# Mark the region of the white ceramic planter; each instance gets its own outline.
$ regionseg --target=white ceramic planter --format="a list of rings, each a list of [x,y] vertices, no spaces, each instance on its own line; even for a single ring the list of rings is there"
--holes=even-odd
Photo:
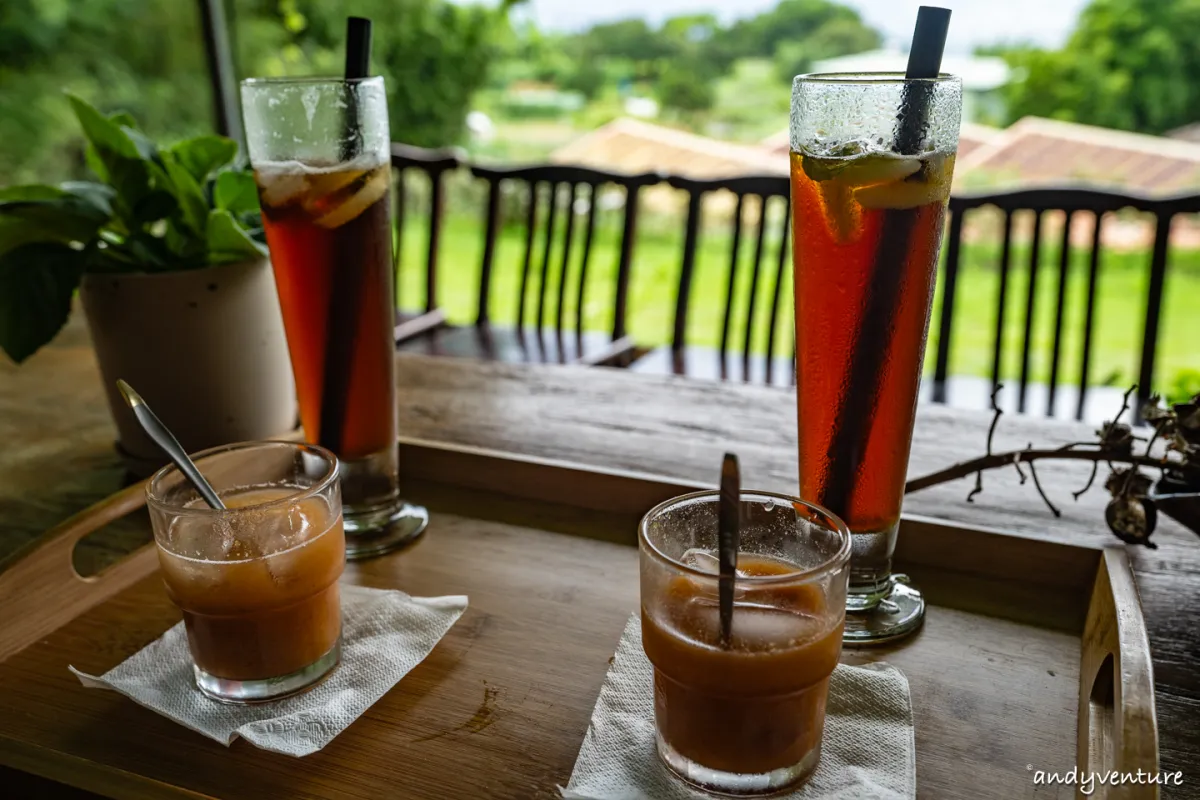
[[[296,426],[296,396],[274,278],[268,261],[263,260],[187,271],[158,274],[84,275],[80,294],[118,434],[117,446],[131,471],[144,477],[167,460],[141,429],[116,390],[115,381],[122,378],[136,389],[189,452],[231,442],[278,437]]]

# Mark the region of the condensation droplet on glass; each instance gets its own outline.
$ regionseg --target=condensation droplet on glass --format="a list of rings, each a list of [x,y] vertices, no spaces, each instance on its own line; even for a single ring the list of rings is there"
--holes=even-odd
[[[771,512],[775,509],[776,505],[776,500],[773,498],[768,498],[763,507],[766,512]]]

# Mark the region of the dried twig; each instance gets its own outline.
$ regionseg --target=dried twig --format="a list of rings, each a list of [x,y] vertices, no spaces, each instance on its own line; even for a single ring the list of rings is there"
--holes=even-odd
[[[974,498],[983,491],[982,478],[982,470],[976,471],[976,480],[974,488],[969,492],[966,498],[966,502],[974,502]]]
[[[1124,394],[1121,408],[1118,411],[1111,422],[1112,425],[1119,423],[1121,418],[1130,408],[1129,400],[1132,395],[1137,389],[1137,384],[1133,384]]]
[[[1106,520],[1114,534],[1125,542],[1154,547],[1149,538],[1154,529],[1155,509],[1153,498],[1149,496],[1155,483],[1141,468],[1156,469],[1190,485],[1200,485],[1200,465],[1192,458],[1200,449],[1200,417],[1200,395],[1196,395],[1189,403],[1161,409],[1155,396],[1145,415],[1156,431],[1148,438],[1135,435],[1130,424],[1119,421],[1131,409],[1130,400],[1137,387],[1125,391],[1118,413],[1098,431],[1098,442],[1071,442],[1052,449],[1034,449],[1031,441],[1024,450],[994,453],[994,436],[1002,413],[997,402],[999,384],[991,395],[993,415],[988,431],[984,456],[908,482],[905,487],[905,493],[975,474],[975,484],[966,499],[971,503],[983,490],[983,471],[1012,465],[1023,485],[1030,476],[1038,493],[1055,517],[1061,517],[1061,512],[1049,498],[1040,482],[1035,462],[1042,459],[1091,461],[1091,472],[1085,485],[1071,494],[1077,500],[1095,484],[1100,462],[1107,463],[1111,474],[1104,485],[1113,497],[1106,509]],[[1171,443],[1160,457],[1153,456],[1153,448],[1160,438],[1171,439]],[[1192,438],[1179,434],[1181,417],[1187,419]],[[1140,456],[1134,453],[1135,442],[1146,444]],[[1022,461],[1028,466],[1028,476],[1022,466]]]
[[[989,429],[986,442],[986,456],[992,456],[994,435],[1000,418],[1004,412],[998,407],[997,396],[1003,385],[998,383],[993,389],[991,396],[991,404],[993,416]],[[983,467],[976,472],[976,480],[975,485],[966,498],[967,502],[974,502],[974,498],[983,491]]]
[[[1073,497],[1076,501],[1085,493],[1090,490],[1094,482],[1098,472],[1099,460],[1093,462],[1091,472],[1088,480],[1082,489],[1072,493]]]
[[[1035,487],[1047,506],[1056,518],[1061,516],[1061,512],[1050,500],[1040,484],[1035,467],[1033,462],[1029,462],[1029,470],[1034,482]],[[1027,449],[1032,449],[1032,442],[1030,442]]]
[[[1068,450],[1054,449],[1028,449],[983,456],[907,482],[905,488],[906,493],[915,492],[945,482],[968,476],[976,472],[1014,464],[1021,473],[1020,462],[1028,463],[1044,459],[1092,461],[1105,461],[1128,464],[1157,469],[1174,467],[1177,463],[1167,459],[1121,453],[1094,445],[1089,450],[1079,449]]]

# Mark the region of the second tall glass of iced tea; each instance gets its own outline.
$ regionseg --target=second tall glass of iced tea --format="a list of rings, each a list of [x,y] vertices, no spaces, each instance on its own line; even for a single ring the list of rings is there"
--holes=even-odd
[[[394,286],[391,219],[389,206],[391,180],[388,117],[383,78],[360,79],[253,79],[242,82],[242,98],[249,153],[259,190],[264,223],[298,391],[301,421],[308,439],[337,453],[341,467],[347,551],[350,558],[378,554],[404,543],[425,528],[426,512],[399,499],[396,393],[394,369]]]
[[[853,541],[845,631],[846,642],[866,643],[889,640],[916,630],[924,616],[924,599],[905,577],[891,572],[943,227],[957,147],[962,89],[957,77],[907,81],[902,74],[829,74],[799,76],[794,81],[790,131],[795,293],[800,496],[824,506],[847,522]]]

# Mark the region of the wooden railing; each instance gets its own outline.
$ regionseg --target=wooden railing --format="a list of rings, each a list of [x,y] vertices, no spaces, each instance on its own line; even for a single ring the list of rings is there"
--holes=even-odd
[[[1101,272],[1103,227],[1111,215],[1128,208],[1153,216],[1154,238],[1149,260],[1137,384],[1138,408],[1149,399],[1154,381],[1172,220],[1178,215],[1200,212],[1200,195],[1153,198],[1082,188],[1044,188],[991,193],[957,194],[950,199],[940,313],[932,328],[937,332],[932,398],[944,403],[956,330],[954,319],[963,249],[964,224],[975,211],[991,207],[1004,216],[991,355],[992,388],[1000,382],[1014,253],[1014,214],[1032,215],[1032,230],[1027,263],[1029,278],[1021,330],[1018,410],[1051,413],[1062,381],[1065,336],[1064,327],[1073,227],[1089,215],[1095,219],[1089,247],[1086,299],[1079,352],[1079,394],[1074,416],[1082,419],[1094,348],[1098,280]],[[688,194],[671,351],[678,361],[686,344],[687,320],[701,220],[701,204],[706,195],[724,190],[736,196],[733,250],[726,279],[721,354],[728,350],[734,310],[734,286],[743,231],[742,211],[746,196],[757,197],[756,208],[763,209],[772,198],[782,198],[785,206],[789,184],[784,176],[742,176],[702,180],[657,173],[627,175],[559,164],[504,168],[469,165],[457,152],[393,145],[393,165],[400,172],[414,169],[426,173],[432,184],[429,222],[426,311],[436,308],[437,256],[446,172],[465,166],[488,186],[478,320],[486,324],[490,305],[489,280],[497,232],[497,207],[501,181],[524,181],[536,199],[538,185],[549,186],[551,199],[568,186],[572,200],[581,186],[590,187],[589,200],[601,184],[615,184],[627,192],[620,249],[614,335],[624,336],[626,304],[638,215],[638,191],[663,182]],[[1027,390],[1030,385],[1043,221],[1050,212],[1063,217],[1050,363],[1047,409],[1027,409]],[[768,325],[768,370],[778,347],[782,350],[774,334],[779,311],[779,290],[792,260],[786,257],[788,226],[784,214],[777,266],[761,269],[765,221],[761,218],[749,230],[756,243],[747,311],[744,360],[749,364],[751,333],[760,324]],[[519,309],[522,323],[537,201],[528,205],[530,219]],[[756,319],[755,300],[759,278],[772,281],[771,300],[761,323]],[[584,270],[590,253],[594,207],[588,215],[583,257]],[[397,225],[402,231],[404,215],[403,193],[397,193]],[[549,266],[549,236],[542,262],[543,278]],[[538,322],[546,297],[538,299]],[[564,265],[571,246],[569,239],[564,247]],[[553,230],[553,218],[547,220],[546,231]]]

